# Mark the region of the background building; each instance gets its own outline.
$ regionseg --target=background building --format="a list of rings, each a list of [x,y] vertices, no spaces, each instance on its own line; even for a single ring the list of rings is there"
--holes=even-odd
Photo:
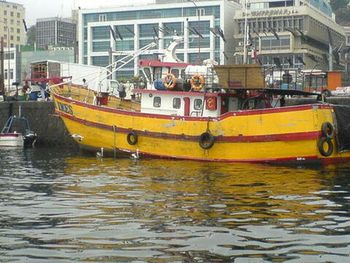
[[[163,3],[139,6],[86,10],[80,10],[79,25],[79,63],[101,66],[109,65],[109,52],[110,48],[114,51],[128,53],[132,53],[150,43],[156,41],[158,46],[137,58],[122,69],[115,77],[120,78],[133,76],[138,74],[138,61],[142,58],[158,58],[158,54],[163,52],[172,40],[174,33],[184,37],[184,43],[177,48],[177,57],[185,62],[200,63],[205,59],[213,59],[222,64],[229,62],[225,52],[233,50],[233,29],[232,24],[235,11],[240,7],[238,3],[221,0],[212,1],[170,1],[159,1]],[[122,56],[116,53],[113,57],[113,62]],[[115,32],[114,37],[111,30]]]
[[[37,19],[36,26],[36,43],[38,48],[42,48],[46,49],[50,46],[69,46],[73,47],[76,43],[76,23],[72,19],[55,17],[53,18],[49,18]]]
[[[248,32],[248,47],[251,56],[251,51],[257,50],[259,60],[263,65],[289,68],[324,69],[322,70],[344,69],[344,60],[340,52],[345,43],[345,38],[343,28],[335,22],[335,17],[328,2],[324,0],[317,1],[313,0],[251,0],[247,6],[247,12],[243,10],[237,13],[236,22],[235,38],[237,41],[236,53],[235,53],[237,61],[241,61],[244,57],[244,32]]]
[[[4,82],[5,90],[9,90],[15,87],[12,84],[19,81],[20,67],[20,58],[18,50],[18,46],[12,48],[4,50]]]
[[[0,65],[4,65],[0,70],[0,90],[9,90],[13,82],[16,82],[18,75],[17,73],[18,55],[16,47],[20,45],[25,43],[26,37],[25,27],[24,26],[25,10],[23,6],[19,4],[0,0],[0,39],[4,40],[0,45],[3,45],[4,54],[3,61]]]
[[[14,47],[18,45],[24,44],[26,40],[26,34],[23,22],[25,18],[25,8],[21,5],[16,3],[8,2],[0,0],[0,37],[3,37],[4,41],[4,46],[7,47],[9,42],[9,47]]]

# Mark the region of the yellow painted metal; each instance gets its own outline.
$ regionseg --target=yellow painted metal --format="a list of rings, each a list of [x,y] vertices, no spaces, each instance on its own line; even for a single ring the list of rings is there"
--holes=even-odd
[[[70,134],[78,134],[84,138],[79,143],[85,147],[98,149],[102,147],[111,151],[115,146],[118,150],[134,152],[138,150],[142,153],[155,156],[174,158],[217,161],[259,161],[284,160],[303,160],[303,158],[324,158],[320,153],[317,147],[318,134],[321,130],[322,123],[327,122],[333,123],[333,113],[331,107],[310,106],[306,107],[295,107],[295,110],[276,110],[249,112],[239,112],[227,114],[220,119],[192,118],[185,119],[168,116],[153,116],[149,114],[133,113],[137,112],[137,108],[134,104],[133,110],[113,110],[109,107],[96,107],[55,96],[56,109],[61,115]],[[208,129],[217,139],[212,148],[205,150],[201,148],[197,138]],[[127,133],[133,130],[139,133],[137,145],[130,145],[127,141]],[[326,158],[350,157],[349,153],[339,153],[334,150],[332,155]],[[283,139],[282,135],[291,136],[296,136],[304,133],[304,138]],[[256,136],[263,136],[264,140],[256,140]],[[117,132],[112,131],[114,126]],[[337,143],[332,139],[333,144]]]

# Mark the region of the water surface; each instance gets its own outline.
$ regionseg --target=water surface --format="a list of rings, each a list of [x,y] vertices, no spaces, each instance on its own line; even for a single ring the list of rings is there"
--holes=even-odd
[[[285,167],[244,164],[229,164],[160,160],[102,159],[56,149],[2,150],[0,156],[0,262],[240,262],[347,262],[350,256],[350,164],[322,167]]]

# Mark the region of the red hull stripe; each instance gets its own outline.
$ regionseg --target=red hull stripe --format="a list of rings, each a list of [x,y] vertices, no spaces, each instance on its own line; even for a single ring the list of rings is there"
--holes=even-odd
[[[212,117],[200,117],[178,116],[173,116],[158,114],[152,114],[116,109],[88,104],[83,102],[71,99],[61,96],[57,94],[53,94],[59,99],[68,103],[87,108],[102,112],[106,112],[126,115],[131,116],[145,117],[161,119],[178,120],[201,121],[209,121],[207,120],[219,121],[234,116],[241,116],[258,115],[276,113],[293,112],[298,111],[302,111],[312,109],[316,107],[320,109],[332,109],[332,106],[327,104],[310,104],[294,106],[290,106],[277,108],[272,108],[253,110],[248,110],[232,112],[228,112],[216,118]]]
[[[147,157],[151,158],[153,157],[165,159],[174,159],[191,161],[212,162],[240,163],[258,163],[256,164],[274,163],[278,164],[285,163],[315,163],[327,165],[327,164],[342,163],[350,160],[350,156],[342,157],[324,158],[320,158],[315,155],[296,157],[275,158],[257,159],[208,159],[202,158],[184,157],[165,155],[161,155],[146,153],[140,151],[139,154],[143,157]],[[134,151],[123,149],[118,149],[118,151],[124,154],[127,153],[133,153]],[[91,150],[92,148],[85,146]],[[97,147],[96,150],[100,150]]]
[[[283,134],[260,135],[252,136],[216,136],[215,140],[219,142],[261,142],[284,141],[291,141],[308,140],[317,139],[320,135],[320,131],[313,131],[311,132],[306,132]],[[126,134],[132,131],[136,132],[139,135],[158,138],[167,139],[181,140],[192,141],[199,141],[199,136],[184,135],[172,134],[168,134],[156,132],[143,131],[116,127],[80,119],[68,114],[56,110],[57,113],[63,117],[79,123],[83,125],[93,127],[110,131],[115,131],[119,133],[124,133]]]

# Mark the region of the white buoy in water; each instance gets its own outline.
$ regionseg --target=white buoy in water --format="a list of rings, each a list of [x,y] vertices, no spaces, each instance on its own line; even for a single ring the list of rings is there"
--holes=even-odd
[[[136,152],[131,154],[131,158],[134,159],[139,159],[139,149],[137,149]]]
[[[97,159],[98,158],[103,158],[104,156],[104,148],[102,147],[99,153],[98,151],[96,154]]]

